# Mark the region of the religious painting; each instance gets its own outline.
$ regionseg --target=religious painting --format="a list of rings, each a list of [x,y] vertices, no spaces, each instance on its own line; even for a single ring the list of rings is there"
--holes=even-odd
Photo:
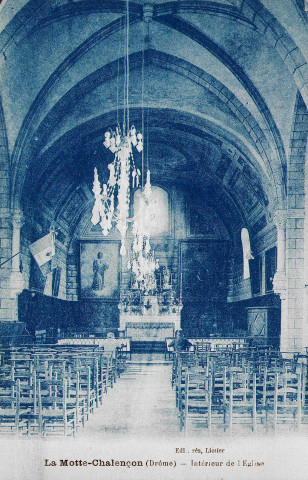
[[[100,241],[95,242],[88,241],[80,242],[80,275],[81,297],[86,298],[116,299],[119,295],[119,242],[115,241]]]
[[[181,279],[182,297],[184,302],[206,302],[210,299],[216,298],[225,294],[226,276],[227,246],[225,242],[209,241],[204,242],[182,241],[180,245]]]

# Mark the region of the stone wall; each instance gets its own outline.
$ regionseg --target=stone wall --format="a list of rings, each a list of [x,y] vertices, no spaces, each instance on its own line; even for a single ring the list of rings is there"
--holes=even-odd
[[[12,256],[12,244],[11,246],[12,231],[11,215],[9,209],[10,205],[9,178],[9,154],[7,140],[7,136],[5,120],[2,107],[2,102],[0,97],[0,265]],[[10,260],[1,267],[0,276],[0,321],[9,321],[14,319],[13,313],[14,302],[11,298],[10,279],[12,264]]]
[[[282,347],[285,351],[297,351],[307,344],[307,337],[303,345],[303,330],[306,330],[307,318],[304,313],[305,273],[305,240],[307,243],[307,236],[305,237],[305,178],[306,168],[305,163],[308,129],[308,114],[307,109],[300,95],[298,95],[290,144],[288,163],[287,204],[286,225],[286,290],[287,294],[282,306],[283,314]]]
[[[12,320],[12,303],[10,287],[11,261],[2,266],[1,270],[0,287],[0,321],[8,321]],[[5,261],[11,256],[11,223],[10,218],[7,213],[7,217],[3,215],[0,221],[0,241],[1,263]]]

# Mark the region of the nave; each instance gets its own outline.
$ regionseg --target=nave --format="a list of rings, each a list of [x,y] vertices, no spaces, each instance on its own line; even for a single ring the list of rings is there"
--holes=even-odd
[[[96,411],[84,428],[80,433],[80,437],[92,436],[96,438],[112,438],[116,436],[131,438],[149,437],[157,438],[178,436],[180,423],[175,404],[174,392],[171,387],[172,362],[165,362],[163,354],[136,354],[132,356],[132,360],[127,362],[126,369],[117,383],[105,398],[102,408]]]
[[[222,436],[307,434],[308,415],[307,394],[307,355],[296,355],[288,358],[272,348],[254,347],[237,348],[232,347],[203,351],[174,352],[167,355],[155,353],[128,355],[122,347],[108,352],[99,346],[83,345],[75,346],[43,346],[13,347],[2,351],[2,364],[0,368],[0,433],[22,438],[33,438],[65,436],[106,441],[113,438],[124,439],[148,439]]]
[[[242,390],[236,384],[241,373],[248,370],[233,367],[233,375],[240,375],[234,381],[234,410],[236,410],[232,426],[228,416],[230,404],[229,390],[226,394],[224,407],[218,408],[217,402],[221,404],[220,395],[223,388],[221,372],[212,370],[213,380],[217,382],[212,387],[212,422],[209,426],[208,396],[203,388],[209,385],[204,381],[207,370],[197,365],[190,354],[190,360],[185,353],[182,359],[174,357],[173,362],[164,360],[163,354],[153,354],[133,354],[132,360],[127,362],[126,368],[115,388],[106,396],[103,407],[97,410],[78,435],[79,438],[90,438],[110,440],[117,438],[156,440],[160,438],[168,439],[214,437],[240,437],[252,435],[304,435],[308,433],[305,400],[303,400],[303,409],[297,409],[297,394],[295,382],[296,376],[286,375],[282,381],[292,381],[293,385],[284,390],[285,402],[278,396],[280,403],[277,407],[277,417],[275,421],[273,412],[261,419],[260,409],[256,407],[259,416],[254,427],[250,409],[250,389],[247,388],[245,402]],[[273,391],[268,388],[268,406],[273,400]],[[273,367],[266,372],[269,377],[280,370]],[[226,371],[226,378],[232,371],[232,367]],[[258,404],[261,394],[261,390],[259,385]],[[281,372],[287,372],[286,363]],[[283,391],[279,382],[278,390]],[[297,367],[298,372],[303,367]],[[302,415],[300,421],[298,415]]]

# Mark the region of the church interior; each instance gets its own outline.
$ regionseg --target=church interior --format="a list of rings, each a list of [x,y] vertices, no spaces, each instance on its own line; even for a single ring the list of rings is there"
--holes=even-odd
[[[0,356],[0,430],[16,435],[87,434],[107,435],[111,432],[139,434],[148,421],[157,435],[189,429],[230,431],[238,425],[260,432],[281,428],[305,429],[308,419],[307,365],[308,361],[308,257],[307,187],[308,88],[307,13],[305,0],[178,0],[5,0],[0,6]],[[121,416],[131,401],[140,402],[146,397],[152,399],[137,421]],[[105,402],[112,413],[107,420],[99,416]],[[161,391],[155,388],[161,377]]]

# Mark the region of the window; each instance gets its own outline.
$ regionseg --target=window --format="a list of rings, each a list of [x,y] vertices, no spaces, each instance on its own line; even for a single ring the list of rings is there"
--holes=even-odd
[[[250,278],[249,260],[254,258],[253,257],[251,251],[249,233],[247,229],[243,228],[241,232],[242,247],[243,253],[243,278],[246,279]]]
[[[169,216],[168,193],[160,187],[152,186],[151,188],[152,194],[150,199],[151,213],[151,235],[156,236],[154,235],[169,234]],[[140,189],[135,192],[134,197],[134,213],[138,212],[138,208],[140,200],[141,191]]]

